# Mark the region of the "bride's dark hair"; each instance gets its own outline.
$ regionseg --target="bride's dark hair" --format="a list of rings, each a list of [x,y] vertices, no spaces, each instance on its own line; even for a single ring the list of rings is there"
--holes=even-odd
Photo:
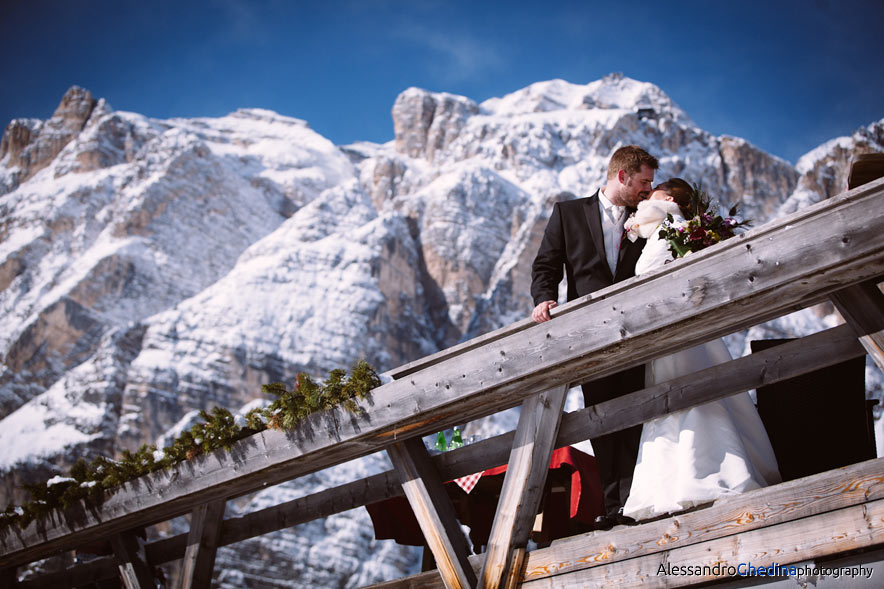
[[[671,197],[680,208],[685,218],[691,218],[694,214],[692,210],[692,195],[695,193],[693,187],[686,181],[680,178],[674,177],[658,185],[652,189],[652,192],[661,190]]]

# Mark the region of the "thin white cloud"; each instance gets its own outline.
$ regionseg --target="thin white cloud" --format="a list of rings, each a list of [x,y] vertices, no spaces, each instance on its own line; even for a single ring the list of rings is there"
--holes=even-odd
[[[450,33],[431,29],[425,25],[407,21],[397,30],[396,35],[404,41],[425,47],[437,57],[425,66],[443,83],[458,83],[489,73],[501,67],[506,62],[498,48],[485,41],[460,32]]]
[[[245,43],[262,45],[266,42],[268,35],[267,19],[269,14],[276,14],[285,6],[276,0],[259,4],[252,3],[241,0],[214,0],[212,4],[223,16],[221,29],[216,32],[219,39],[227,43]]]

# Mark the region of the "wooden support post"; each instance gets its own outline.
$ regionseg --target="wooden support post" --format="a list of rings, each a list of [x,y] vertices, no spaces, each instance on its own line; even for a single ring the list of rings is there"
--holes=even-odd
[[[126,589],[155,589],[155,584],[151,568],[148,563],[146,557],[144,538],[138,532],[126,532],[112,537],[111,542],[118,564],[121,577]]]
[[[521,569],[529,536],[541,499],[550,461],[558,432],[568,388],[566,384],[528,398],[523,404],[497,509],[489,538],[487,553],[480,577],[482,587],[486,589],[519,586],[521,579]]]
[[[884,295],[879,288],[876,280],[871,280],[835,293],[830,297],[838,310],[847,322],[856,332],[864,348],[880,369],[884,372]]]
[[[476,588],[476,575],[468,560],[467,542],[456,517],[453,505],[444,488],[443,483],[420,438],[416,437],[393,445],[386,450],[400,477],[403,489],[434,557],[445,586],[449,588]]]
[[[882,372],[884,372],[884,296],[877,286],[878,280],[871,280],[835,293],[831,297],[837,309],[856,332],[863,346]],[[884,176],[884,154],[877,153],[859,155],[851,164],[848,176],[848,190],[853,189]]]
[[[200,505],[192,511],[188,541],[183,563],[180,585],[181,589],[191,589],[210,588],[213,570],[226,503],[225,499],[221,499]]]

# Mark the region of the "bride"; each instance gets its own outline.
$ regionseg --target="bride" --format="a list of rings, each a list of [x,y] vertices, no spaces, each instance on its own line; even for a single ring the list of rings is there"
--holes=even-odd
[[[680,511],[712,501],[719,497],[736,494],[780,482],[776,459],[762,422],[748,393],[743,393],[659,417],[644,424],[630,494],[623,510],[624,515],[639,520]],[[658,268],[672,258],[666,240],[659,237],[659,227],[669,213],[676,222],[684,220],[683,210],[690,210],[691,186],[682,179],[674,178],[657,186],[646,201],[639,203],[635,216],[626,222],[626,231],[648,239],[636,266],[636,275]],[[646,368],[646,387],[730,360],[731,356],[722,340],[719,339],[654,360]]]

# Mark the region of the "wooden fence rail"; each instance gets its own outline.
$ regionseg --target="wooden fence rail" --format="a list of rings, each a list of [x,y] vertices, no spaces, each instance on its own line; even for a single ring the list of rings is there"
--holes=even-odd
[[[454,423],[485,416],[517,405],[537,393],[606,374],[730,333],[824,300],[837,291],[884,276],[884,180],[878,180],[773,222],[657,270],[561,307],[552,322],[536,325],[526,320],[392,372],[397,379],[374,390],[364,415],[358,417],[339,410],[310,417],[294,432],[267,431],[236,443],[231,453],[220,451],[128,483],[96,509],[85,506],[32,523],[26,530],[0,530],[0,569],[17,566],[68,549],[187,513],[207,503],[221,501],[387,448]],[[606,429],[616,430],[672,410],[712,399],[712,391],[724,391],[720,379],[713,388],[666,384],[641,391],[643,404],[619,400],[587,409],[562,423],[559,442],[579,430],[580,440]],[[727,377],[739,381],[739,391],[765,384],[757,379],[736,369]],[[819,338],[852,339],[842,353],[857,355],[856,337],[843,329]],[[435,462],[469,460],[482,447],[476,444]],[[218,542],[223,545],[232,523],[223,522]],[[793,371],[798,360],[775,363]],[[789,357],[780,347],[768,357]],[[390,488],[388,477],[379,486]]]

